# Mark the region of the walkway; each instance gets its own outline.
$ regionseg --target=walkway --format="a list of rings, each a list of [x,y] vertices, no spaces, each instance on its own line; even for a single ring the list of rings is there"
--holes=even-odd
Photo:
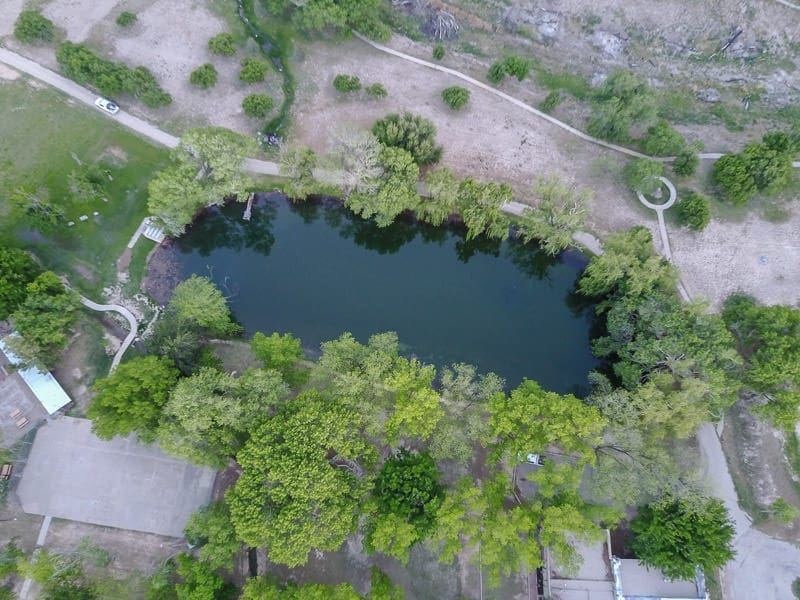
[[[138,333],[138,323],[135,317],[128,309],[123,306],[115,304],[109,305],[96,303],[81,295],[80,298],[83,305],[92,310],[100,312],[115,312],[123,316],[128,322],[130,330],[114,357],[110,369],[110,373],[116,369],[126,351],[134,341]]]

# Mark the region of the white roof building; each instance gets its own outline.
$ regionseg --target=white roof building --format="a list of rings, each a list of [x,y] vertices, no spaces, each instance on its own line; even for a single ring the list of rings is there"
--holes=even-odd
[[[43,372],[35,367],[24,369],[19,369],[17,372],[48,414],[51,415],[71,402],[70,398],[50,372]],[[5,343],[0,338],[0,349],[12,365],[20,362],[19,358],[10,351]]]

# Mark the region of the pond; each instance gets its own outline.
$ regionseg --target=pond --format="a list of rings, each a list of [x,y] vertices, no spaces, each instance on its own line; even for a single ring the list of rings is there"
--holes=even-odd
[[[243,204],[210,210],[167,250],[180,278],[198,274],[211,277],[229,298],[234,315],[251,335],[255,332],[292,332],[312,355],[319,353],[319,343],[349,331],[364,344],[372,333],[397,331],[403,353],[439,367],[455,362],[473,363],[481,372],[494,371],[506,379],[509,387],[515,387],[525,377],[537,380],[546,388],[563,393],[586,393],[586,373],[597,365],[589,348],[590,308],[572,294],[576,279],[587,263],[584,255],[569,252],[556,259],[517,241],[465,240],[463,229],[456,226],[435,228],[405,218],[384,230],[353,215],[335,201],[292,204],[279,194],[259,195],[250,222],[242,220]]]

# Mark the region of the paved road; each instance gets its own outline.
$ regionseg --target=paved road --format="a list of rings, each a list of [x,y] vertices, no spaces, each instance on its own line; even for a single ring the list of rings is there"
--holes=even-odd
[[[81,295],[80,298],[83,305],[92,310],[100,312],[116,312],[124,317],[129,322],[129,332],[114,357],[111,365],[110,372],[113,372],[117,367],[125,352],[136,338],[138,331],[138,323],[135,317],[128,309],[123,306],[114,304],[110,305],[96,303]]]

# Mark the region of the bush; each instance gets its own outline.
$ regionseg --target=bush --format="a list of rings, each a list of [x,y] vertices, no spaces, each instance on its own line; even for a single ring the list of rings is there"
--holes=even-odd
[[[708,199],[696,192],[691,192],[688,196],[676,204],[676,211],[678,222],[683,225],[693,230],[700,231],[704,229],[710,221],[710,212]]]
[[[48,43],[52,41],[54,37],[54,28],[53,23],[39,12],[35,10],[24,10],[19,15],[15,23],[14,34],[17,39],[24,43],[34,43],[43,42]]]
[[[714,165],[711,176],[714,184],[719,188],[722,198],[737,206],[743,206],[757,191],[755,180],[749,171],[747,161],[740,155],[733,154],[721,157]]]
[[[506,71],[503,62],[499,61],[500,62],[496,62],[490,66],[487,76],[488,80],[495,85],[500,83],[504,79],[506,75]]]
[[[690,176],[694,174],[699,164],[699,158],[694,148],[687,147],[677,154],[676,158],[672,165],[673,171],[680,176]]]
[[[63,68],[66,75],[80,84],[92,84],[105,96],[115,96],[125,92],[139,99],[147,106],[153,108],[167,105],[172,102],[171,96],[162,89],[153,75],[143,65],[132,69],[121,63],[117,63],[99,57],[83,45],[64,42],[58,45],[56,59]]]
[[[657,190],[662,183],[654,178],[663,175],[663,164],[657,161],[649,159],[637,159],[628,163],[624,168],[623,173],[626,184],[634,190],[646,194],[651,194]]]
[[[521,57],[517,55],[509,55],[504,60],[504,67],[506,74],[516,77],[520,81],[524,80],[529,73],[532,66],[532,61],[529,59]]]
[[[444,89],[441,93],[443,101],[453,110],[460,110],[468,103],[470,96],[469,90],[459,86],[452,86]]]
[[[137,21],[137,16],[133,13],[126,11],[119,14],[116,20],[116,24],[121,27],[127,27],[133,24]]]
[[[274,108],[274,100],[269,96],[265,94],[250,94],[243,99],[242,106],[244,112],[247,116],[255,118],[263,118]]]
[[[418,165],[425,165],[438,162],[443,151],[442,147],[435,144],[436,129],[432,122],[422,117],[407,112],[401,116],[397,114],[391,114],[376,122],[371,131],[384,146],[392,146],[402,148],[409,152]]]
[[[670,126],[666,120],[661,120],[655,125],[649,128],[643,143],[643,148],[646,153],[655,156],[675,156],[683,150],[686,145],[686,141],[684,137]]]
[[[359,91],[361,88],[361,83],[359,78],[355,76],[351,76],[344,74],[338,74],[333,81],[333,86],[339,93],[349,93]]]
[[[388,96],[388,92],[382,84],[378,83],[374,83],[366,87],[364,91],[370,98],[380,99],[384,98]]]
[[[445,47],[441,44],[436,44],[433,49],[432,55],[435,60],[442,60],[445,55]]]
[[[595,106],[587,124],[587,132],[593,136],[617,142],[626,142],[630,140],[629,129],[633,124],[645,124],[655,117],[655,103],[652,93],[647,85],[630,72],[618,71],[611,75],[594,93]]]
[[[239,79],[244,82],[251,83],[263,82],[265,78],[268,66],[267,64],[259,60],[250,58],[244,58],[241,63],[242,67],[239,74]]]
[[[207,89],[214,86],[217,83],[218,75],[216,68],[211,63],[206,63],[192,72],[190,76],[190,82],[202,89]]]
[[[208,46],[210,52],[216,55],[232,56],[236,52],[234,36],[229,33],[221,33],[209,39]]]
[[[540,104],[539,107],[540,110],[546,113],[550,113],[555,107],[559,105],[562,100],[560,92],[556,90],[550,92]]]

